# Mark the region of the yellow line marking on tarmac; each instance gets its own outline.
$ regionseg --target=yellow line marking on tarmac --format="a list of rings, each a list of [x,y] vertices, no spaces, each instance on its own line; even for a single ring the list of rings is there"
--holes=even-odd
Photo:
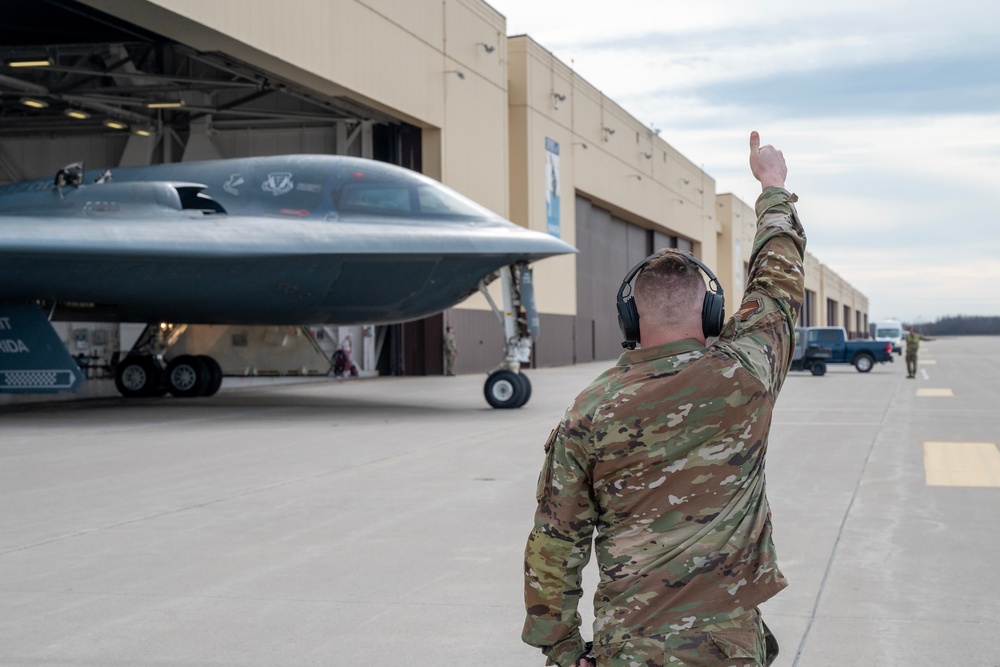
[[[994,487],[1000,487],[1000,451],[994,442],[944,442],[932,441],[924,443],[925,480],[927,486]]]
[[[921,388],[916,391],[916,396],[921,397],[953,397],[953,393],[951,389],[947,388]]]
[[[918,363],[920,365],[936,365],[937,361],[935,360],[919,360]]]

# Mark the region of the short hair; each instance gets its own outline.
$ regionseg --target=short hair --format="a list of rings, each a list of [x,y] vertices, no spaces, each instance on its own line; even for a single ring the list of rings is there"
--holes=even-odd
[[[662,249],[660,255],[647,263],[635,279],[634,287],[636,308],[641,318],[659,325],[692,324],[701,320],[702,309],[707,288],[699,268],[681,253],[672,249]]]

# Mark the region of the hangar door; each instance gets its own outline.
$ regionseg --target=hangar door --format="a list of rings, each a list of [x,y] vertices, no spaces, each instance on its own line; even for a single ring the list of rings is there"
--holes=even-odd
[[[664,248],[678,248],[685,251],[691,251],[694,245],[690,241],[658,231],[647,229],[621,219],[579,194],[576,198],[576,235],[579,252],[576,259],[577,291],[577,312],[574,328],[574,363],[583,363],[591,361],[616,359],[622,352],[620,331],[617,320],[616,296],[622,280],[634,265],[656,250]]]

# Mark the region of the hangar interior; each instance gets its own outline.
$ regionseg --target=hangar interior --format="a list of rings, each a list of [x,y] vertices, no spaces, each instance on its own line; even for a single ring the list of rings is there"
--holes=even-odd
[[[268,2],[207,3],[190,0],[40,0],[6,3],[0,34],[0,183],[50,176],[68,163],[81,162],[92,168],[294,153],[322,153],[367,157],[424,172],[519,224],[555,234],[580,249],[579,255],[547,259],[536,266],[536,286],[542,329],[532,363],[546,366],[614,358],[621,351],[613,301],[622,274],[657,247],[679,247],[715,266],[732,304],[741,288],[753,236],[753,208],[730,195],[716,195],[714,180],[699,167],[527,36],[506,37],[506,19],[482,0],[394,2],[390,0],[301,0],[296,12]],[[355,327],[312,330],[328,352],[350,334],[359,363],[368,371],[392,374],[441,374],[443,326],[455,325],[460,342],[457,372],[486,372],[498,361],[503,334],[484,298],[474,297],[454,309],[424,320],[373,330]],[[867,331],[867,298],[811,255],[807,264],[808,300],[802,323],[842,325],[854,336]],[[64,324],[62,331],[70,351],[105,362],[135,335],[133,330],[102,324]]]

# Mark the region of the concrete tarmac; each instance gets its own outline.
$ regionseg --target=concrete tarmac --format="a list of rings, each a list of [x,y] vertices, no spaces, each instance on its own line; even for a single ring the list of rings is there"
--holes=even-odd
[[[483,376],[395,378],[229,389],[210,399],[111,399],[0,407],[0,665],[272,666],[276,665],[541,666],[541,654],[521,644],[523,545],[530,527],[543,442],[577,392],[608,363],[529,371],[534,396],[523,410],[492,411],[482,398]],[[902,357],[864,375],[847,366],[831,367],[825,377],[791,373],[775,412],[767,470],[779,559],[791,586],[762,608],[782,647],[777,666],[1000,666],[1000,536],[1000,338],[953,338],[924,343],[919,378],[907,380]]]

